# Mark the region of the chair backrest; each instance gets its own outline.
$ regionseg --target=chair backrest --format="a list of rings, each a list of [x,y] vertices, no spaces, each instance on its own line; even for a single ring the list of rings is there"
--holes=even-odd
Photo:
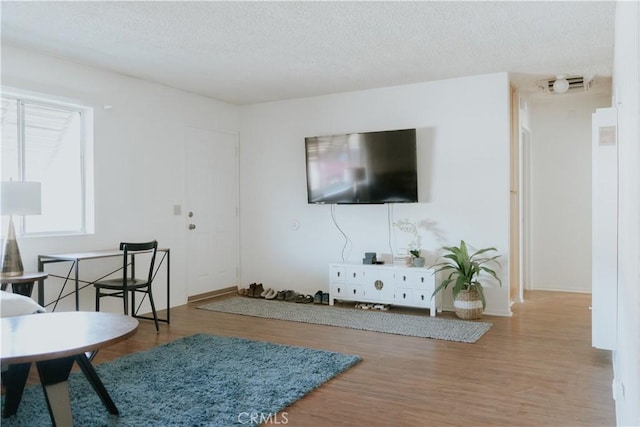
[[[131,278],[135,279],[135,262],[133,256],[130,264],[129,261],[129,256],[131,255],[135,256],[136,253],[151,252],[151,254],[147,279],[147,283],[151,284],[154,272],[154,267],[158,244],[158,243],[155,239],[154,241],[141,243],[121,242],[120,244],[120,248],[123,252],[124,259],[123,270],[123,281],[126,283],[128,272],[128,265],[131,264]]]

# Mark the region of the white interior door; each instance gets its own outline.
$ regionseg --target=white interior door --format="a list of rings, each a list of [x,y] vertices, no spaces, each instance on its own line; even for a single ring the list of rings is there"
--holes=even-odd
[[[617,110],[613,108],[596,109],[592,117],[592,256],[592,345],[597,348],[616,351],[617,339],[618,265],[618,158],[617,135]]]
[[[187,204],[186,208],[187,258],[188,298],[237,285],[238,267],[238,168],[237,151],[238,139],[236,134],[227,133],[190,127],[186,127],[186,147],[187,151],[186,180]]]

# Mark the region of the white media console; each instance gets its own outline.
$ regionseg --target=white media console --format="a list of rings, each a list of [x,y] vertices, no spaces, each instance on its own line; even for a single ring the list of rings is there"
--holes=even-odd
[[[439,292],[433,299],[432,296],[435,287],[435,280],[432,269],[391,265],[370,265],[341,263],[329,264],[330,278],[330,305],[333,305],[335,300],[339,300],[396,305],[423,308],[429,308],[431,316],[436,316],[436,311],[441,311],[441,297]]]

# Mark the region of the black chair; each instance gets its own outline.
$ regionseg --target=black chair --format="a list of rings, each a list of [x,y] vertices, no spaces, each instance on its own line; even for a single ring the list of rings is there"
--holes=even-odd
[[[124,314],[129,315],[128,306],[129,292],[131,292],[131,312],[133,317],[140,318],[147,318],[142,316],[137,316],[137,310],[135,306],[135,293],[142,293],[148,295],[152,310],[153,318],[157,332],[159,332],[158,320],[152,293],[152,282],[154,274],[154,267],[158,244],[156,240],[146,243],[120,243],[120,248],[123,252],[123,257],[122,278],[103,280],[93,283],[96,290],[96,311],[100,311],[100,298],[105,297],[116,297],[123,298]],[[151,255],[144,258],[149,263],[148,268],[148,274],[145,279],[136,279],[136,254],[146,253]]]

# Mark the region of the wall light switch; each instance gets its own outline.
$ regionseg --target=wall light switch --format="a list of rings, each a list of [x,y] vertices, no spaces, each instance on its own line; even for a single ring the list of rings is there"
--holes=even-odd
[[[181,205],[173,205],[173,214],[177,216],[180,215],[181,215]]]

